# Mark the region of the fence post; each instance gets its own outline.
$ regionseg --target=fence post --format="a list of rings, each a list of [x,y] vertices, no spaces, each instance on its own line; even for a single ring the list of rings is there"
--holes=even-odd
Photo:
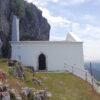
[[[93,78],[92,66],[91,61],[90,63],[90,70],[91,76],[92,86],[92,90],[94,93],[94,89]]]
[[[72,67],[72,74],[74,74],[73,65]]]
[[[85,74],[86,78],[86,82],[87,80],[87,71]]]

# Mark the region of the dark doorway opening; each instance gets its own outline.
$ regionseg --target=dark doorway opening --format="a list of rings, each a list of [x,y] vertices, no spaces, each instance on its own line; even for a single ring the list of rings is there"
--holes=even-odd
[[[46,58],[44,54],[40,54],[38,59],[39,63],[39,70],[46,70]]]

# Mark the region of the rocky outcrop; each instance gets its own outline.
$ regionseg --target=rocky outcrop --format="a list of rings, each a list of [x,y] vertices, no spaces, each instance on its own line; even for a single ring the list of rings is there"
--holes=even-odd
[[[33,82],[41,86],[45,86],[46,85],[41,82],[41,81],[34,77],[33,80]]]
[[[20,20],[20,40],[27,41],[25,40],[30,40],[32,41],[37,40],[46,41],[44,40],[49,40],[50,25],[49,25],[47,21],[42,15],[42,11],[39,10],[35,5],[27,3],[26,1],[20,0],[23,2],[24,8],[24,16],[22,17],[18,16]],[[11,0],[0,0],[0,57],[10,57],[11,49],[11,47],[8,41],[12,40],[11,39],[11,29],[13,14],[16,14],[12,11],[11,6]]]
[[[9,50],[11,50],[6,48],[10,48],[8,41],[10,40],[11,33],[10,29],[11,31],[11,23],[10,16],[11,12],[10,7],[10,0],[0,0],[0,57],[3,57],[1,56],[6,57],[7,56],[8,58],[9,54]]]
[[[23,65],[19,62],[16,60],[3,59],[2,62],[4,63],[1,63],[2,67],[0,68],[5,67],[4,69],[0,69],[0,100],[47,100],[53,96],[53,94],[48,91],[48,88],[44,82],[49,77],[45,76],[46,77],[41,76],[41,78],[37,77],[37,73],[34,75],[33,76],[34,70],[32,67],[33,66],[27,67],[23,67]],[[40,90],[35,87],[35,86],[39,86]],[[27,76],[29,77],[26,77]]]
[[[26,13],[25,17],[20,20],[20,39],[23,40],[49,40],[49,34],[50,28],[49,24],[48,24],[46,19],[43,17],[42,16],[42,11],[39,10],[35,5],[27,3],[26,1],[25,4],[25,12],[27,12],[27,9],[32,9],[33,13],[33,19],[32,17],[31,22],[29,19],[27,13]]]
[[[11,100],[9,92],[6,92],[2,94],[2,98],[0,100]]]
[[[34,92],[34,100],[48,100],[46,99],[47,95],[45,90],[41,90]]]
[[[17,77],[24,79],[25,78],[24,73],[24,67],[21,62],[20,62],[16,60],[5,60],[2,62],[4,62],[9,66],[12,68],[14,76]],[[1,70],[0,72],[0,77],[1,75]],[[2,78],[1,76],[0,78]]]
[[[0,100],[11,100],[10,97],[10,92],[9,94],[7,86],[0,86]]]

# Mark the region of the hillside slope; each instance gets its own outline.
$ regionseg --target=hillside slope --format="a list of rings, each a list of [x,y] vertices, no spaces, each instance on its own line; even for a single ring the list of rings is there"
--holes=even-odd
[[[13,73],[12,68],[5,63],[4,64],[4,59],[0,59],[0,71],[1,71],[6,74],[7,80],[9,81],[4,82],[3,83],[1,79],[0,78],[0,83],[2,83],[1,86],[3,85],[7,85],[9,86],[9,90],[12,91],[12,90],[16,92],[16,94],[18,94],[24,99],[22,100],[26,100],[22,93],[22,88],[26,88],[24,87],[30,88],[34,90],[34,92],[38,90],[45,90],[49,92],[49,97],[47,97],[47,100],[98,100],[100,99],[100,95],[95,92],[93,94],[92,91],[91,85],[90,85],[85,81],[68,73],[34,73],[34,76],[33,74],[29,68],[25,67],[24,68],[25,78],[23,81],[21,78],[15,77]],[[37,83],[39,82],[33,81],[33,79],[35,80],[36,79],[40,81],[42,83],[40,84]],[[28,100],[34,100],[32,96]]]

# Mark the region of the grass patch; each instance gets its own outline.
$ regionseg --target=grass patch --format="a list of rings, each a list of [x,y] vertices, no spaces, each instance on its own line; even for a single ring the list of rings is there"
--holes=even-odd
[[[7,66],[8,65],[2,62],[5,60],[7,59],[2,59],[4,58],[0,59],[0,70],[4,72],[5,73],[6,73],[11,69]]]
[[[9,69],[8,71],[9,75],[13,76],[14,74],[13,69]]]
[[[32,81],[33,77],[33,74],[29,72],[25,71],[25,82],[23,84],[24,87],[34,88],[38,90],[41,89],[45,89],[41,86],[40,86]]]
[[[92,94],[91,86],[83,80],[68,73],[37,73],[36,76],[40,79],[46,84],[47,89],[48,87],[48,91],[49,91],[53,94],[52,98],[49,98],[49,100],[99,100],[100,96],[96,94],[97,93]],[[42,77],[47,77],[47,80],[44,81],[45,80],[42,80],[44,78]]]
[[[11,89],[15,89],[17,93],[21,93],[21,88],[24,87],[35,88],[37,90],[41,90],[46,88],[48,91],[52,93],[52,97],[47,99],[48,100],[99,100],[100,98],[100,94],[99,96],[96,92],[92,93],[92,90],[91,85],[90,85],[85,81],[77,77],[72,75],[73,74],[65,73],[36,73],[35,77],[40,80],[45,84],[45,87],[41,86],[40,86],[37,84],[33,82],[32,83],[33,75],[33,74],[28,71],[27,72],[27,68],[25,68],[25,79],[24,81],[19,79],[19,78],[14,77],[11,68],[4,63],[3,62],[4,59],[0,59],[0,70],[1,70],[6,73],[9,73],[8,77],[7,75],[8,81],[8,83]],[[31,92],[29,97],[30,99],[32,98],[32,94]],[[13,96],[15,95],[11,94],[13,98],[15,97]],[[25,100],[24,98],[23,100]]]

